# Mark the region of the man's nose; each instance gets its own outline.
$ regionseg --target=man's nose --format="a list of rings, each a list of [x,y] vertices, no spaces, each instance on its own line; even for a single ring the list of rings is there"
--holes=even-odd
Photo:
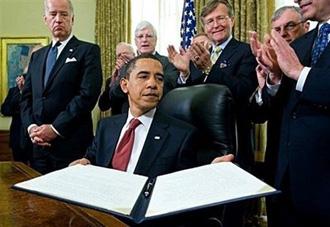
[[[288,34],[286,30],[287,29],[281,28],[280,33],[279,31],[280,34],[283,38],[287,36]]]
[[[62,17],[60,13],[57,13],[55,17],[55,21],[57,22],[61,22],[62,21]]]
[[[157,82],[155,78],[154,77],[150,77],[147,82],[147,87],[150,88],[155,88],[157,86]]]

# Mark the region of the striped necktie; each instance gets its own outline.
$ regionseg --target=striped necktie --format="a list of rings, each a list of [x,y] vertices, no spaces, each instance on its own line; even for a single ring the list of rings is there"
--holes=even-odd
[[[223,49],[219,46],[216,46],[213,50],[211,54],[211,60],[212,64],[216,64],[215,63],[220,55],[220,54],[222,50]]]

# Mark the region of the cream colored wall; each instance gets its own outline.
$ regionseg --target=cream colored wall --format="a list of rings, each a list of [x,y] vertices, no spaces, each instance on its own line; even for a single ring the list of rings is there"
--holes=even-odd
[[[40,36],[49,36],[49,33],[43,21],[43,0],[0,0],[0,37],[17,37]],[[96,0],[72,0],[74,8],[75,18],[73,32],[79,39],[91,42],[95,42],[95,16]],[[10,122],[10,118],[0,117],[0,130],[5,130],[9,129]]]

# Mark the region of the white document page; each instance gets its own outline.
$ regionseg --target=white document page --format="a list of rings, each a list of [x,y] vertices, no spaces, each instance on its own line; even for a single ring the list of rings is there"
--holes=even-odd
[[[222,163],[212,164],[185,170],[161,176],[158,177],[154,188],[149,206],[146,215],[148,217],[186,209],[221,202],[248,196],[261,194],[276,191],[276,190],[234,164],[230,162],[224,162]]]
[[[106,168],[99,167],[91,165],[75,165],[61,170],[55,171],[45,175],[26,181],[17,184],[14,186],[25,189],[76,202],[108,210],[115,211],[122,214],[129,215],[147,179],[146,177]]]

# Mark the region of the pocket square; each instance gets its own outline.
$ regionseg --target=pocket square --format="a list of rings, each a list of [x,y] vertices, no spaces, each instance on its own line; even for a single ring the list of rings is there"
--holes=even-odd
[[[74,57],[70,58],[66,58],[65,63],[74,62],[75,62],[78,60]]]

